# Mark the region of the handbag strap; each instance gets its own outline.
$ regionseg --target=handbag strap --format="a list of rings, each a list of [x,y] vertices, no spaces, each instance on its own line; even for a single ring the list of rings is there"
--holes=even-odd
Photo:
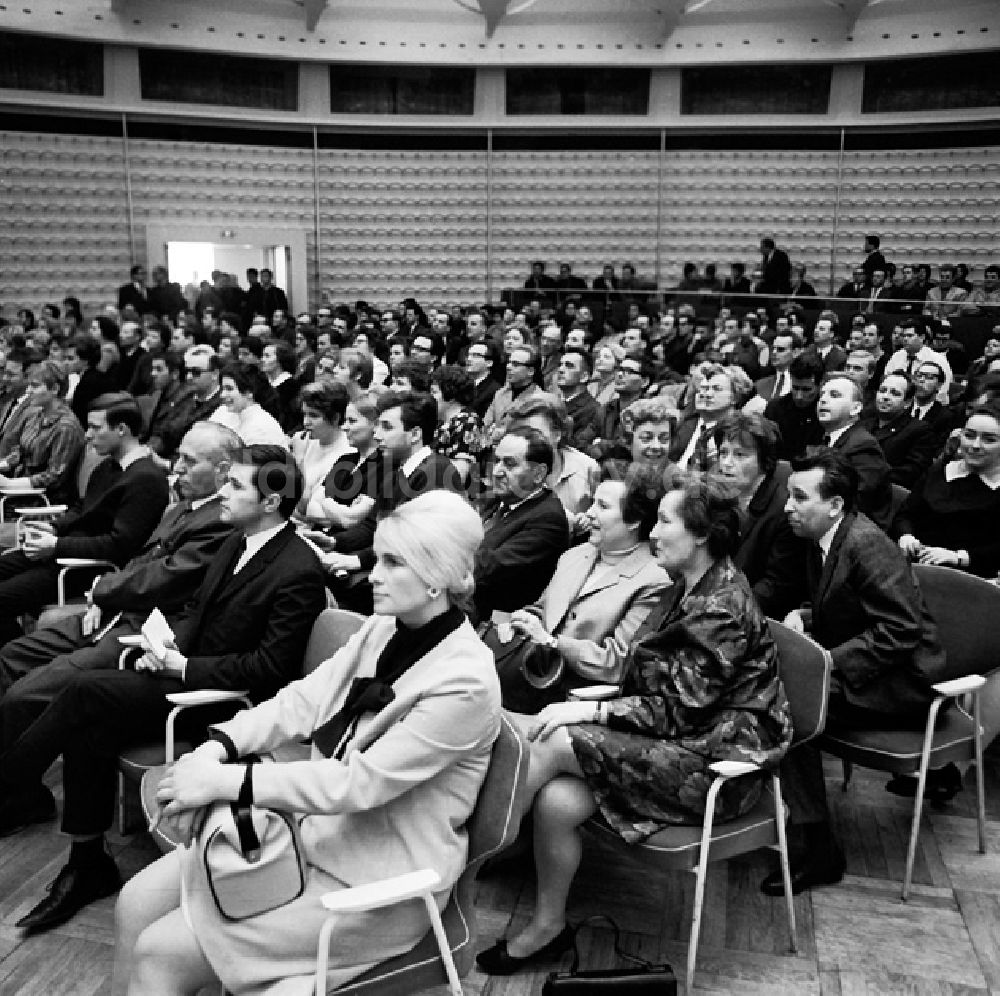
[[[594,915],[578,923],[573,929],[573,959],[569,972],[576,973],[579,968],[580,958],[577,944],[578,934],[582,928],[596,922],[602,922],[610,926],[614,934],[614,943],[613,948],[615,953],[619,958],[645,969],[650,970],[656,967],[653,963],[642,958],[622,950],[620,942],[620,930],[614,919],[606,915]]]
[[[237,799],[231,803],[231,810],[240,845],[240,849],[245,860],[250,863],[254,863],[260,857],[261,843],[252,821],[253,800],[252,775],[253,765],[260,759],[253,754],[245,759],[246,773]]]

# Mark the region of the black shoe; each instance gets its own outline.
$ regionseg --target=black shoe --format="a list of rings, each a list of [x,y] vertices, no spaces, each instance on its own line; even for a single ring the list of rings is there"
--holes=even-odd
[[[67,922],[78,912],[91,903],[116,893],[122,886],[121,877],[113,859],[105,854],[99,864],[91,866],[76,866],[68,864],[60,871],[47,896],[15,925],[26,933],[40,933]]]
[[[963,787],[962,774],[955,764],[950,763],[941,768],[928,770],[924,793],[924,797],[932,802],[940,804],[949,802]],[[889,780],[885,787],[888,792],[902,797],[913,798],[917,793],[918,780],[916,776],[897,775]]]
[[[16,793],[10,793],[0,796],[0,837],[10,836],[31,825],[46,822],[56,815],[56,805],[51,790],[40,784]]]
[[[575,930],[567,924],[559,934],[549,942],[531,954],[523,957],[517,957],[508,953],[506,940],[502,939],[498,941],[491,947],[479,953],[476,958],[476,962],[483,971],[492,975],[509,975],[530,964],[559,957],[573,946]]]
[[[839,846],[833,845],[822,858],[808,857],[792,864],[790,875],[793,896],[813,887],[839,883],[843,877],[846,865],[843,853]],[[763,879],[760,888],[765,895],[775,897],[785,896],[784,882],[780,868]]]

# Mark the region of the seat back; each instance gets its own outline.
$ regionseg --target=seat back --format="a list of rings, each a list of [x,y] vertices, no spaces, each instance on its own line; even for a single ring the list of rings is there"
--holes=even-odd
[[[778,650],[778,669],[790,707],[793,726],[793,743],[800,743],[818,735],[825,727],[832,661],[829,652],[809,637],[798,633],[776,620],[768,619],[769,628]]]
[[[937,626],[947,659],[945,670],[935,678],[942,681],[974,673],[985,674],[1000,666],[996,651],[1000,643],[1000,588],[981,578],[953,568],[918,564],[914,566],[914,573],[926,606]]]
[[[303,675],[309,674],[348,642],[351,636],[359,630],[365,621],[365,617],[357,613],[340,609],[324,609],[316,619],[313,625],[304,655],[303,664]]]
[[[891,483],[891,490],[890,514],[889,519],[890,525],[894,522],[910,493],[909,489],[895,483]]]

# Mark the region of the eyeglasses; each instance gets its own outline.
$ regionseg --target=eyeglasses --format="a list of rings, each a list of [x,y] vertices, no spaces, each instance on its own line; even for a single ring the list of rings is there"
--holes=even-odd
[[[531,367],[533,363],[524,361],[519,361],[511,359],[512,360],[508,360],[508,367],[514,366],[519,367]]]
[[[940,379],[938,374],[933,372],[919,372],[919,371],[912,375],[914,380],[936,380]]]

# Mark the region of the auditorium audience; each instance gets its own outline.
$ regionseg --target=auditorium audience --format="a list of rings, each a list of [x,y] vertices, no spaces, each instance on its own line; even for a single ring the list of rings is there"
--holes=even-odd
[[[249,363],[237,362],[226,367],[221,371],[220,386],[220,396],[222,403],[212,414],[209,419],[224,425],[236,432],[247,445],[274,445],[288,447],[289,441],[282,427],[273,415],[267,412],[256,399],[259,384],[255,370]]]

